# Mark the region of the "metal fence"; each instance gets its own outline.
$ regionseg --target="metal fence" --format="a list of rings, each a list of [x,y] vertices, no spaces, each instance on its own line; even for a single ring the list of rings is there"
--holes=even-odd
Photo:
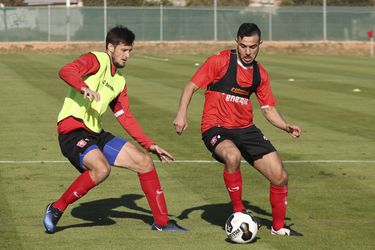
[[[262,31],[263,40],[289,40],[312,41],[322,40],[343,41],[349,40],[360,41],[368,39],[366,32],[374,28],[375,24],[375,7],[329,7],[325,10],[321,7],[283,7],[269,8],[253,7],[249,8],[221,7],[214,8],[208,7],[171,7],[167,6],[153,7],[109,7],[105,8],[99,7],[49,7],[34,7],[0,8],[0,41],[103,41],[108,29],[118,24],[122,24],[133,30],[139,40],[230,40],[234,39],[238,26],[244,22],[254,22],[258,24]]]

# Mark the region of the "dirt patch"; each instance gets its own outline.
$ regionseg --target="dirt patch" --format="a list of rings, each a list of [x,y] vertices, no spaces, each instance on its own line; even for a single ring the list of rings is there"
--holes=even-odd
[[[264,41],[261,48],[263,53],[269,54],[292,53],[304,54],[339,55],[362,55],[367,56],[370,52],[370,42],[351,41],[347,42],[330,42],[317,41],[311,42],[289,41]],[[211,54],[224,49],[234,47],[235,45],[234,41],[181,41],[162,41],[136,41],[134,48],[137,52],[147,54]],[[19,53],[45,53],[62,54],[83,53],[96,50],[102,51],[105,46],[104,42],[10,42],[0,43],[0,54]]]

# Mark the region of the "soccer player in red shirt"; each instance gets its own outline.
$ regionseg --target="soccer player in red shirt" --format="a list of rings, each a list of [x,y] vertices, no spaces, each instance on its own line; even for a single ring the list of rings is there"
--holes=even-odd
[[[159,231],[187,231],[174,221],[169,219],[165,199],[151,155],[140,150],[128,141],[103,130],[101,119],[108,106],[112,109],[118,121],[127,132],[131,136],[142,146],[147,150],[157,155],[162,162],[169,162],[174,160],[173,156],[158,145],[145,134],[130,110],[125,79],[118,70],[124,67],[131,53],[135,36],[133,32],[122,26],[117,26],[109,31],[106,38],[106,52],[91,52],[83,55],[74,61],[63,66],[58,74],[69,86],[68,92],[58,118],[58,132],[61,151],[81,174],[69,187],[58,200],[47,205],[46,211],[43,222],[47,233],[55,233],[57,223],[68,205],[76,201],[87,193],[91,189],[103,182],[109,175],[111,171],[111,165],[132,170],[138,174],[139,180],[153,214],[154,220],[151,229]]]
[[[287,204],[288,182],[288,175],[276,150],[271,143],[253,123],[253,109],[249,98],[251,94],[255,93],[263,114],[271,124],[297,138],[302,134],[299,126],[287,123],[280,114],[275,107],[276,101],[271,91],[269,76],[263,66],[255,61],[261,44],[261,32],[257,25],[252,23],[244,23],[239,27],[236,39],[237,46],[236,50],[225,50],[208,58],[204,64],[199,68],[190,81],[185,87],[181,95],[178,112],[173,123],[177,134],[181,135],[187,128],[187,110],[193,94],[200,88],[205,90],[205,101],[201,125],[202,139],[214,158],[224,164],[224,181],[232,203],[234,212],[246,212],[242,199],[242,178],[240,168],[241,156],[270,181],[270,201],[272,208],[273,223],[271,229],[271,233],[277,235],[290,235],[294,236],[301,235],[285,225],[285,219]]]

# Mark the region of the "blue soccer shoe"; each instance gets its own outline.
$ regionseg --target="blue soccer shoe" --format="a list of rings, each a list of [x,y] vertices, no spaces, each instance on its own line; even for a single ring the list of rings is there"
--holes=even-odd
[[[47,233],[54,233],[56,230],[56,226],[63,213],[58,209],[53,207],[52,204],[54,203],[51,203],[47,205],[45,214],[43,222],[45,228]]]
[[[169,220],[167,224],[164,226],[159,226],[154,222],[151,229],[157,231],[163,231],[178,232],[182,232],[187,231],[189,230],[178,225],[176,221],[174,220]]]

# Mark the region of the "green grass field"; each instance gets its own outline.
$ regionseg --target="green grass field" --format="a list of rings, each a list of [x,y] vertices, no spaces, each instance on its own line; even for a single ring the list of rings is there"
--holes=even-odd
[[[58,79],[57,72],[62,65],[74,59],[78,55],[11,54],[0,58],[1,91],[0,122],[1,137],[0,152],[0,249],[40,249],[44,248],[79,249],[294,249],[374,249],[375,243],[372,230],[375,220],[375,129],[375,86],[374,77],[375,59],[364,57],[288,55],[260,55],[259,60],[268,70],[272,80],[274,94],[278,100],[278,108],[287,121],[299,124],[305,131],[298,141],[267,123],[260,113],[257,103],[253,98],[256,123],[279,150],[290,176],[287,223],[305,236],[290,238],[272,236],[268,228],[271,222],[270,207],[268,200],[269,184],[260,174],[246,164],[242,168],[244,183],[243,197],[247,205],[267,225],[259,230],[256,243],[248,245],[235,245],[228,242],[222,225],[230,213],[229,199],[222,178],[222,165],[214,163],[178,162],[167,165],[155,163],[165,192],[171,217],[190,229],[189,233],[158,233],[150,230],[151,214],[135,173],[114,168],[109,179],[67,209],[59,223],[58,232],[52,235],[45,234],[42,222],[45,206],[59,197],[79,173],[62,156],[57,142],[56,119],[66,91],[66,84]],[[177,136],[172,125],[181,91],[196,69],[195,63],[202,63],[207,55],[144,55],[135,52],[124,72],[127,78],[132,111],[150,137],[172,153],[178,161],[212,160],[200,139],[200,119],[203,102],[203,91],[198,92],[193,98],[189,112],[189,128],[183,136]],[[117,135],[129,138],[117,123],[109,110],[105,116],[104,127]],[[357,87],[361,92],[353,92]]]

